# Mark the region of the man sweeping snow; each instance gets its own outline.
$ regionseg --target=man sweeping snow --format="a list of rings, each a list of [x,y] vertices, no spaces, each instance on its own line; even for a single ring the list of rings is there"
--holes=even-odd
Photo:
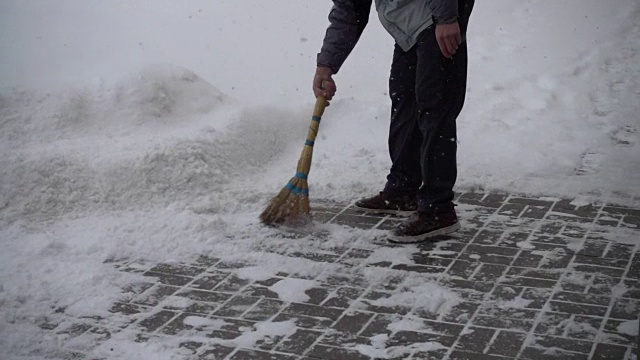
[[[392,164],[385,187],[378,195],[357,201],[356,206],[369,211],[402,213],[414,212],[408,220],[392,232],[391,241],[406,243],[423,241],[431,237],[456,231],[460,227],[453,204],[453,188],[457,175],[456,152],[456,120],[464,104],[467,76],[467,58],[466,31],[474,0],[374,0],[381,23],[396,41],[390,75],[389,86],[392,107],[389,137],[389,148]],[[356,44],[368,21],[372,0],[335,0],[329,16],[330,24],[327,30],[322,48],[317,58],[317,68],[312,87],[316,96],[324,96],[329,100],[335,95],[336,87],[332,75],[336,74]]]

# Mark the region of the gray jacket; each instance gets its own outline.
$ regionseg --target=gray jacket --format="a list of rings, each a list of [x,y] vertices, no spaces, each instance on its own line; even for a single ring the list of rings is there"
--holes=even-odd
[[[413,46],[419,33],[435,22],[444,24],[456,22],[458,15],[458,0],[376,0],[376,7],[382,24],[393,37],[401,48],[406,51]],[[368,22],[372,0],[333,0],[334,4],[329,15],[330,24],[327,30],[322,48],[317,57],[317,64],[330,67],[336,74],[355,46]]]

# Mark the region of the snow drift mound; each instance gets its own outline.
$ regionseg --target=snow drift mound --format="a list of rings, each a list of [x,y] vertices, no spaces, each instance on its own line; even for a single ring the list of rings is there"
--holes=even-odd
[[[68,90],[54,94],[47,94],[19,91],[0,97],[0,138],[3,155],[0,159],[0,215],[10,221],[19,218],[45,219],[74,211],[85,211],[105,206],[117,209],[133,206],[138,207],[160,202],[168,202],[230,191],[236,195],[235,199],[218,196],[221,208],[238,200],[237,195],[246,194],[244,202],[256,202],[253,194],[228,187],[233,179],[254,171],[284,149],[289,141],[281,129],[292,127],[295,116],[275,109],[261,108],[234,110],[224,106],[230,102],[222,93],[189,70],[171,66],[158,66],[140,72],[112,85],[102,84],[94,88]],[[301,129],[307,124],[296,122]]]

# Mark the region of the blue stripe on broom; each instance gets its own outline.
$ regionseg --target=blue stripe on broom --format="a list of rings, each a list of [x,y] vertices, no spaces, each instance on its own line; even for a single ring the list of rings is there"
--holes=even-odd
[[[292,183],[288,183],[285,188],[289,190],[294,194],[299,195],[307,195],[309,194],[309,190],[294,186]]]

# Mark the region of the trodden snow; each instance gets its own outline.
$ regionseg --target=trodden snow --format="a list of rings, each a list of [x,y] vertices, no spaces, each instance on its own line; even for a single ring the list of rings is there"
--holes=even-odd
[[[106,259],[138,259],[140,263],[177,263],[205,255],[227,259],[252,259],[253,268],[239,270],[246,279],[265,280],[281,271],[316,277],[334,271],[329,265],[257,251],[265,241],[293,252],[310,244],[278,238],[274,230],[262,227],[256,219],[266,203],[292,175],[306,132],[314,101],[310,88],[316,58],[326,27],[331,1],[193,1],[144,0],[92,1],[2,0],[0,6],[0,352],[5,359],[56,358],[57,339],[37,326],[56,308],[71,316],[100,316],[118,322],[107,310],[140,275],[115,270]],[[607,202],[640,207],[640,60],[640,3],[636,0],[564,0],[477,1],[468,34],[470,57],[468,94],[465,108],[458,121],[459,165],[458,189],[479,189],[576,199],[575,204]],[[394,43],[373,17],[359,44],[336,78],[338,94],[322,119],[310,176],[310,197],[345,202],[380,191],[389,165],[386,142],[390,110],[386,85]],[[150,343],[142,346],[126,330],[97,346],[88,338],[72,346],[102,359],[187,359],[174,344]],[[444,311],[460,301],[456,294],[425,277],[404,279],[407,291],[376,302],[390,305],[414,302],[431,311]],[[260,323],[236,340],[235,345],[248,346],[265,337],[290,335],[296,326],[290,321]],[[318,251],[362,239],[364,231],[326,224],[324,242],[314,244]],[[285,301],[304,301],[313,281],[292,279],[270,287]],[[380,248],[374,258],[402,264],[411,262],[411,248]],[[373,356],[403,355],[408,349],[385,349],[385,339],[372,339],[372,345],[358,345],[359,352]],[[189,316],[183,320],[188,326],[216,328],[225,324]],[[422,327],[422,323],[405,319],[394,324],[392,331]],[[637,321],[620,324],[620,331],[637,335]],[[383,271],[369,270],[364,275],[379,282],[387,276]],[[419,343],[416,349],[439,349],[439,343]],[[185,309],[185,299],[169,299],[169,305]],[[507,305],[518,307],[522,300]]]

